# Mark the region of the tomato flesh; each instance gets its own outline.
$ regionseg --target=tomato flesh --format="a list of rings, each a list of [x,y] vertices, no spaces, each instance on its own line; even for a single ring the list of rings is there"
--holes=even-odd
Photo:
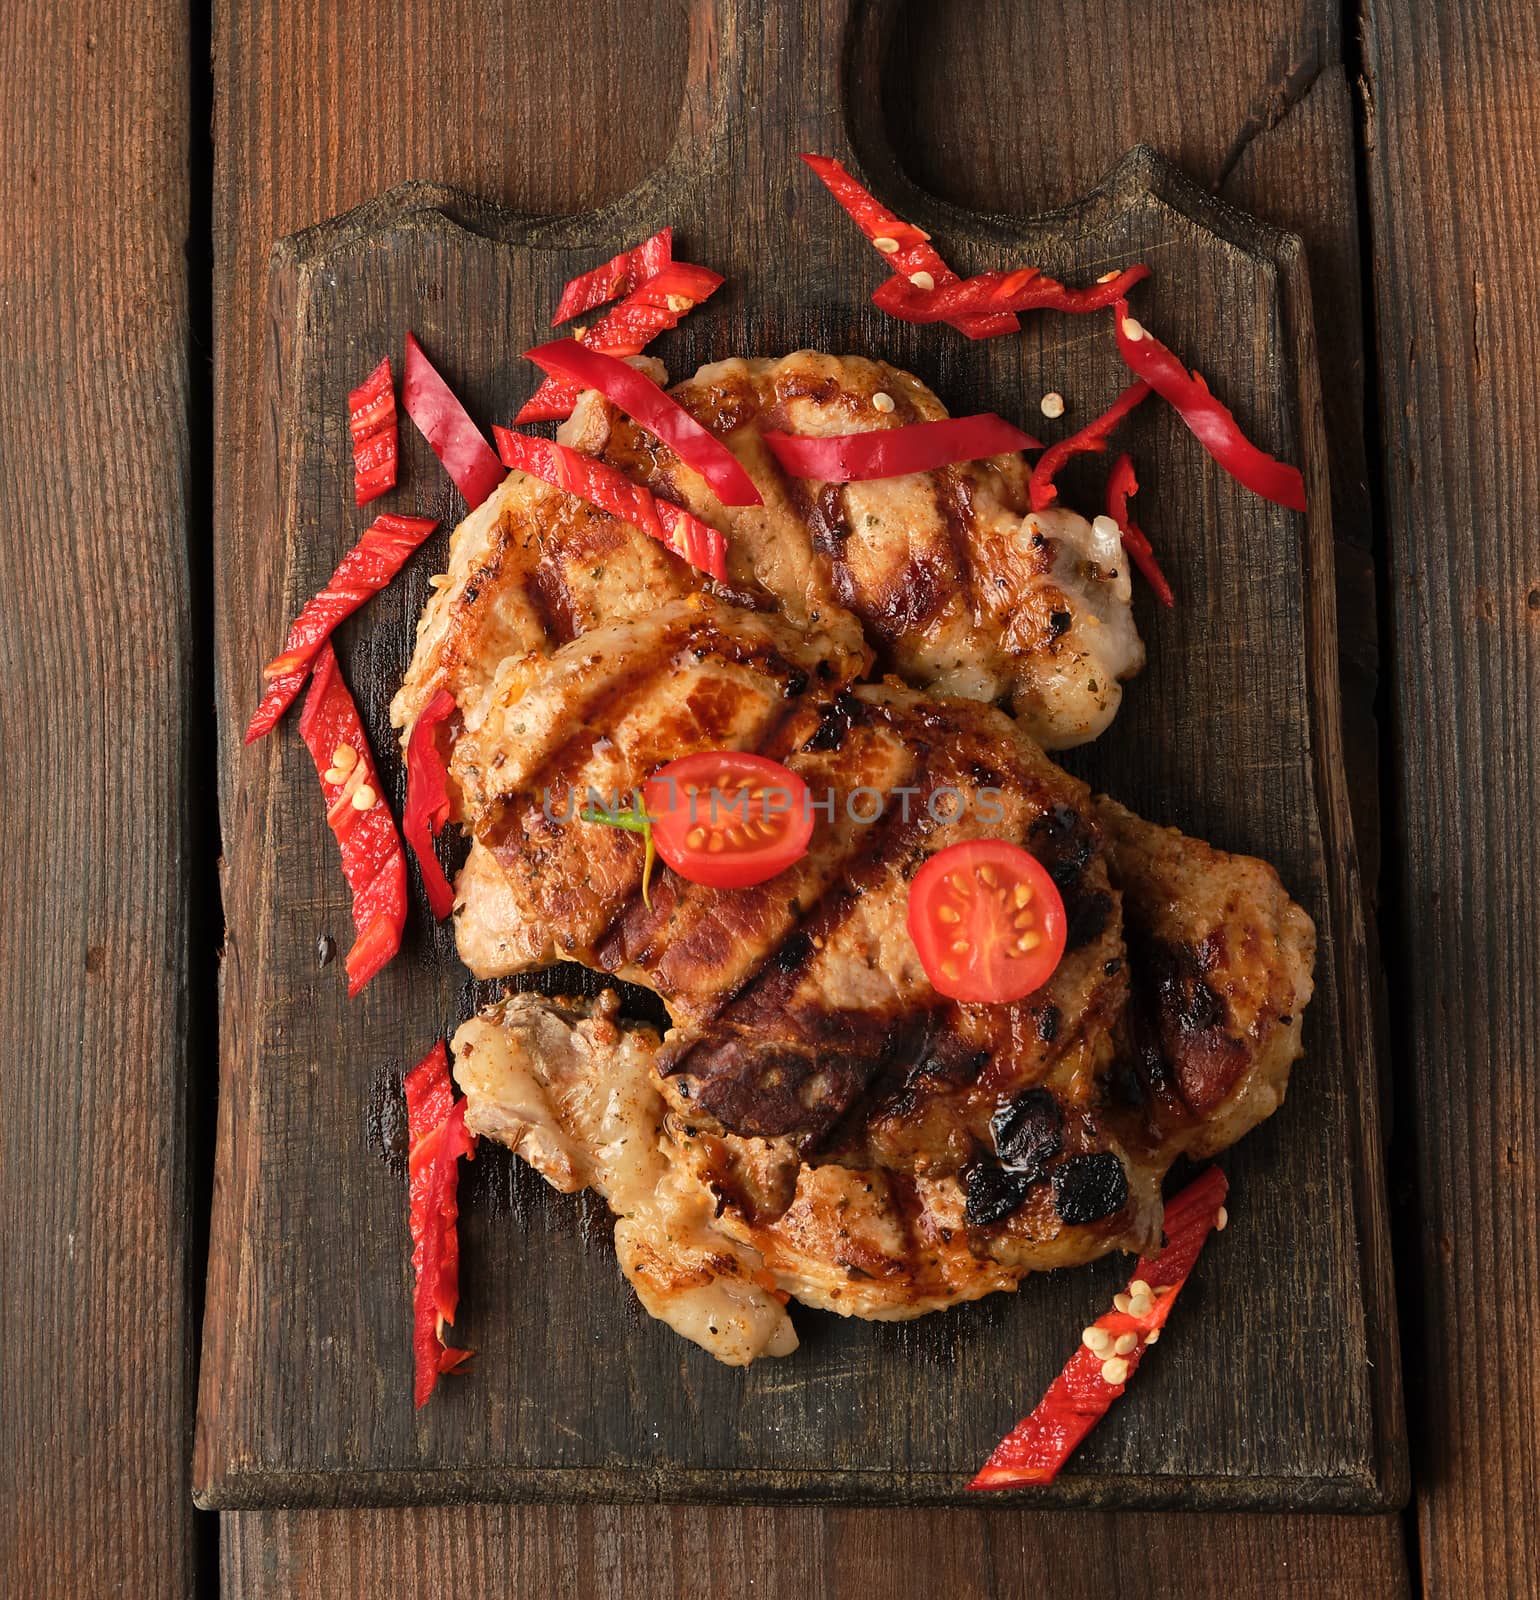
[[[715,888],[747,887],[770,880],[806,853],[814,822],[805,782],[790,769],[768,758],[742,752],[712,751],[681,758],[659,769],[644,787],[643,796],[657,853],[670,868],[689,881]]]
[[[953,844],[928,859],[911,882],[908,906],[908,930],[933,988],[950,999],[973,1003],[1001,1003],[1019,1000],[1041,988],[1060,963],[1068,929],[1062,899],[1047,869],[1029,851],[1001,839],[980,839]]]

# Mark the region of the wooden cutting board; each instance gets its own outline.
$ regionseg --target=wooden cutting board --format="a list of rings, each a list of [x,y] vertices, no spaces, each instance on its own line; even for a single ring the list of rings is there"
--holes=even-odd
[[[602,212],[541,222],[417,183],[278,244],[272,262],[268,426],[271,546],[222,590],[248,599],[218,619],[248,671],[219,685],[225,908],[219,1143],[195,1464],[198,1503],[223,1508],[516,1498],[811,1499],[879,1503],[961,1501],[965,1479],[1041,1392],[1127,1273],[1120,1261],[1030,1279],[1018,1293],[899,1326],[796,1312],[803,1347],[791,1358],[728,1370],[641,1313],[613,1258],[606,1209],[591,1197],[565,1197],[485,1142],[462,1187],[463,1297],[456,1341],[477,1349],[476,1369],[413,1411],[400,1075],[493,991],[470,980],[418,898],[402,955],[352,1004],[339,963],[318,965],[317,939],[351,940],[350,906],[308,758],[290,722],[250,751],[239,743],[266,657],[370,515],[352,508],[345,392],[412,328],[479,421],[509,421],[537,377],[519,352],[545,335],[561,282],[667,221],[680,254],[726,272],[729,285],[655,348],[678,377],[705,360],[807,347],[878,355],[920,374],[955,412],[991,408],[1055,437],[1101,410],[1124,381],[1107,317],[1029,316],[1021,335],[985,342],[884,319],[867,298],[884,273],[874,253],[795,156],[803,148],[844,156],[897,212],[924,225],[961,272],[1027,261],[1078,283],[1140,258],[1156,268],[1138,313],[1211,379],[1256,439],[1304,467],[1313,513],[1302,519],[1251,498],[1215,469],[1168,409],[1147,405],[1127,428],[1145,489],[1137,507],[1180,596],[1171,613],[1136,599],[1151,658],[1109,734],[1065,763],[1147,816],[1271,860],[1319,925],[1320,949],[1304,1059],[1284,1109],[1228,1156],[1234,1225],[1210,1248],[1161,1348],[1056,1484],[1022,1500],[1058,1504],[1381,1508],[1405,1496],[1405,1454],[1363,932],[1341,765],[1331,527],[1310,307],[1299,241],[1217,204],[1146,149],[1135,150],[1080,205],[1032,220],[960,213],[911,188],[884,144],[881,78],[889,7],[715,0],[695,12],[687,93],[676,150],[653,179]],[[413,427],[403,420],[401,490],[383,505],[435,515],[446,525],[392,588],[340,631],[338,648],[399,811],[405,784],[386,719],[423,600],[463,506]],[[1064,478],[1069,504],[1098,505],[1105,461],[1078,464]],[[1044,425],[1036,402],[1050,388],[1067,396],[1065,421]]]

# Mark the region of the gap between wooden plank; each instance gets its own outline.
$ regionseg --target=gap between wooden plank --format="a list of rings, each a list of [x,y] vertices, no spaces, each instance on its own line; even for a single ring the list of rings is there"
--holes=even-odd
[[[189,770],[194,776],[190,788],[187,1089],[191,1200],[189,1240],[194,1380],[201,1353],[217,1119],[219,1024],[219,969],[225,940],[221,890],[222,848],[217,786],[218,737],[214,685],[214,529],[213,128],[212,18],[207,6],[192,6],[187,41],[188,98],[188,387],[189,509],[187,530],[191,628],[190,639]],[[216,1600],[219,1588],[219,1517],[194,1509],[194,1600]],[[185,1467],[181,1491],[191,1499]],[[187,1440],[190,1461],[192,1418],[188,1417]]]
[[[1382,989],[1388,990],[1399,948],[1395,933],[1404,910],[1393,825],[1400,799],[1394,738],[1393,691],[1397,654],[1386,539],[1382,445],[1374,289],[1374,234],[1368,175],[1370,117],[1362,33],[1374,24],[1366,0],[1344,0],[1341,28],[1344,63],[1353,97],[1354,184],[1357,210],[1364,374],[1361,396],[1380,671],[1374,710],[1379,749],[1378,772],[1381,871],[1373,898]],[[1385,1164],[1402,1358],[1402,1382],[1414,1491],[1401,1517],[1411,1593],[1424,1593],[1419,1531],[1419,1483],[1426,1465],[1421,1448],[1424,1424],[1423,1390],[1408,1377],[1423,1368],[1424,1345],[1421,1312],[1420,1252],[1413,1109],[1407,1085],[1392,1071],[1387,1072],[1389,1117]],[[1408,1059],[1409,1011],[1388,1004],[1381,1007],[1381,1048],[1385,1065]]]

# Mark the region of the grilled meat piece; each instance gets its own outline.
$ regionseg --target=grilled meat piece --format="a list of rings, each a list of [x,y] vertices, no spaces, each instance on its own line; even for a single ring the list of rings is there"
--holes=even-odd
[[[456,940],[472,972],[495,978],[571,958],[654,990],[671,1010],[669,1033],[620,1026],[612,993],[591,1004],[516,996],[459,1030],[455,1063],[473,1127],[509,1144],[560,1188],[596,1187],[617,1212],[616,1253],[647,1308],[728,1363],[794,1348],[784,1296],[862,1317],[903,1318],[1015,1285],[1023,1274],[1157,1241],[1162,1177],[1180,1153],[1211,1154],[1268,1114],[1282,1097],[1309,991],[1314,929],[1268,868],[1149,825],[1090,793],[1042,753],[1095,736],[1116,710],[1119,680],[1143,663],[1116,529],[1062,512],[1026,515],[1024,464],[1012,457],[877,483],[830,486],[789,481],[768,454],[760,428],[831,434],[945,415],[923,384],[881,363],[803,354],[707,367],[674,393],[737,453],[766,496],[763,508],[722,508],[702,480],[595,394],[584,395],[563,433],[567,442],[611,461],[729,532],[729,583],[714,586],[627,524],[517,472],[456,531],[392,717],[404,735],[438,687],[456,696],[451,792],[472,848],[457,883]],[[766,885],[719,892],[659,871],[644,903],[640,839],[580,818],[593,799],[614,805],[668,760],[719,748],[755,749],[797,770],[821,809],[809,854]],[[907,885],[927,856],[977,836],[1013,839],[1038,854],[1059,884],[1071,925],[1066,956],[1043,990],[1012,1006],[957,1005],[932,990],[906,933]]]
[[[1290,1066],[1300,1057],[1303,1013],[1312,995],[1315,930],[1309,915],[1289,898],[1273,868],[1254,858],[1230,855],[1172,829],[1146,823],[1112,800],[1099,796],[1094,810],[1109,845],[1112,875],[1123,891],[1124,933],[1135,980],[1120,1039],[1114,1126],[1129,1146],[1172,1149],[1200,1159],[1229,1146],[1273,1112],[1284,1099]]]
[[[458,883],[461,951],[478,976],[506,973],[566,956],[655,990],[676,1024],[665,1037],[625,1033],[626,1061],[606,1067],[588,1048],[587,1071],[646,1072],[649,1140],[664,1152],[670,1199],[752,1254],[723,1269],[738,1294],[746,1260],[787,1294],[861,1315],[907,1316],[1014,1284],[1024,1272],[1151,1245],[1158,1236],[1161,1178],[1179,1153],[1217,1149],[1275,1106],[1299,1046],[1299,1013],[1309,994],[1312,930],[1270,869],[1140,821],[1056,768],[1008,716],[976,701],[934,699],[896,683],[825,684],[802,664],[808,644],[784,623],[696,596],[663,606],[644,621],[597,627],[529,670],[509,663],[451,763],[479,852]],[[633,789],[663,760],[694,748],[752,748],[787,763],[829,807],[807,856],[765,885],[727,892],[688,882],[660,867],[645,905],[640,840],[573,816],[577,796]],[[1015,1005],[957,1005],[932,990],[905,931],[908,883],[930,853],[980,835],[1017,840],[1046,863],[1064,899],[1070,930],[1065,958],[1043,989]],[[557,1182],[581,1175],[560,1105],[542,1122],[528,1110],[528,1082],[571,1061],[543,1002],[520,996],[481,1026],[516,1027],[523,1066],[512,1079],[460,1074],[476,1125],[508,1139]],[[688,1320],[664,1292],[672,1221],[641,1221],[628,1198],[625,1256],[651,1238],[645,1300],[671,1321]],[[682,1277],[696,1287],[699,1240]],[[618,1179],[588,1179],[613,1196]]]
[[[1117,1248],[1138,1249],[1159,1235],[1159,1174],[1136,1174],[1139,1204],[1079,1225],[1064,1222],[1054,1209],[1055,1186],[1045,1180],[1002,1228],[970,1226],[968,1184],[961,1175],[928,1178],[802,1162],[788,1141],[704,1133],[689,1114],[669,1106],[652,1063],[658,1037],[646,1028],[619,1027],[610,991],[593,1002],[516,995],[460,1027],[453,1041],[456,1078],[468,1098],[467,1126],[509,1145],[560,1190],[594,1186],[616,1212],[616,1256],[647,1311],[730,1365],[790,1352],[797,1344],[782,1297],[847,1315],[898,1321],[1016,1286],[1027,1271],[1083,1262]]]
[[[508,1145],[563,1193],[593,1186],[616,1212],[615,1244],[620,1263],[647,1310],[730,1365],[743,1365],[763,1354],[788,1354],[798,1344],[789,1319],[758,1259],[716,1224],[712,1194],[675,1160],[673,1146],[662,1139],[663,1106],[649,1060],[657,1037],[645,1030],[623,1032],[614,1024],[615,996],[611,991],[593,1003],[520,997],[461,1026],[454,1039],[456,1077],[468,1096],[467,1125]]]
[[[824,1310],[877,1319],[904,1319],[1016,1286],[1028,1271],[1082,1263],[1115,1249],[1145,1250],[1159,1237],[1161,1178],[1179,1154],[1208,1155],[1228,1145],[1279,1105],[1299,1049],[1300,1014],[1310,995],[1314,929],[1263,862],[1217,851],[1100,799],[1094,805],[1129,932],[1127,1005],[1111,1024],[1112,1056],[1078,1080],[1052,1074],[1028,1089],[993,1093],[987,1145],[964,1167],[927,1172],[806,1160],[792,1136],[752,1137],[713,1128],[656,1066],[661,1046],[651,1030],[618,1028],[613,993],[590,1004],[517,995],[455,1036],[456,1076],[469,1099],[469,1125],[511,1145],[562,1189],[592,1183],[611,1198],[622,1265],[649,1311],[721,1358],[737,1362],[789,1351],[795,1339],[774,1317],[772,1289]],[[603,1103],[636,1120],[626,1141],[571,1110]],[[633,1190],[621,1196],[604,1163],[620,1151],[639,1164]],[[1101,1149],[1083,1148],[1086,1131],[1099,1129]],[[559,1093],[531,1091],[530,1081],[563,1085]]]
[[[418,626],[414,656],[392,707],[393,724],[408,731],[424,705],[440,687],[451,689],[466,725],[475,728],[481,717],[481,702],[504,660],[537,657],[601,623],[645,616],[663,600],[682,597],[695,587],[686,565],[634,527],[523,473],[514,473],[451,534],[448,570],[429,600]]]
[[[823,634],[840,665],[865,666],[870,646],[884,668],[944,694],[1005,701],[1044,748],[1061,748],[1094,738],[1116,714],[1123,680],[1143,666],[1143,649],[1132,620],[1128,571],[1115,526],[1103,517],[1090,524],[1069,510],[1028,513],[1023,460],[1011,455],[878,482],[826,485],[788,478],[759,438],[762,427],[814,435],[886,428],[947,415],[937,398],[918,379],[882,363],[802,352],[777,360],[734,360],[710,365],[671,392],[736,452],[765,498],[762,507],[723,508],[705,481],[596,393],[585,394],[559,436],[576,448],[602,457],[729,533],[729,584],[718,593],[748,609],[778,612],[794,626]],[[643,617],[660,605],[712,585],[637,529],[522,473],[514,473],[453,535],[448,573],[425,610],[412,663],[392,710],[394,724],[407,730],[431,694],[445,685],[454,692],[467,726],[478,725],[482,696],[504,657],[546,653],[603,623]],[[876,407],[878,394],[893,400],[891,412]]]
[[[589,960],[618,913],[640,890],[643,853],[637,836],[580,820],[592,803],[615,805],[670,759],[700,750],[757,747],[825,679],[838,691],[821,636],[801,634],[777,617],[738,611],[698,594],[664,604],[642,620],[600,626],[547,656],[506,659],[481,700],[479,720],[457,742],[450,770],[479,850],[461,881],[457,926],[462,959],[478,977],[494,977],[561,959]],[[498,902],[489,913],[480,897],[489,890]]]
[[[1005,702],[1044,748],[1064,748],[1096,737],[1117,713],[1123,680],[1141,669],[1145,655],[1131,616],[1128,566],[1115,525],[1102,517],[1093,525],[1066,509],[1029,513],[1026,463],[1016,454],[901,477],[840,485],[787,477],[759,435],[766,428],[810,437],[868,431],[945,418],[949,413],[918,378],[882,362],[803,351],[778,359],[732,359],[708,365],[669,392],[734,451],[764,496],[763,507],[723,508],[704,481],[599,394],[584,396],[562,435],[728,531],[734,580],[769,590],[793,617],[827,603],[808,576],[827,572],[834,600],[855,614],[883,669],[943,694]]]
[[[988,1123],[1001,1096],[1054,1075],[1066,1084],[1103,1066],[1126,987],[1119,913],[1085,787],[1054,766],[1006,715],[975,702],[932,700],[894,683],[822,686],[794,652],[805,646],[783,623],[695,598],[666,605],[645,621],[599,628],[557,651],[533,678],[516,669],[501,675],[477,728],[460,737],[451,766],[479,852],[460,881],[457,926],[463,960],[482,978],[571,958],[656,990],[676,1022],[659,1060],[700,1114],[739,1134],[793,1137],[808,1156],[926,1172],[955,1171],[988,1141]],[[791,767],[826,811],[808,855],[766,884],[734,892],[709,889],[658,869],[648,905],[639,897],[644,850],[637,836],[580,820],[584,798],[628,793],[673,755],[724,747],[754,749]],[[931,988],[906,930],[908,883],[926,857],[955,842],[983,836],[1019,840],[1048,861],[1064,897],[1072,931],[1065,959],[1040,993],[1015,1006],[958,1006]]]

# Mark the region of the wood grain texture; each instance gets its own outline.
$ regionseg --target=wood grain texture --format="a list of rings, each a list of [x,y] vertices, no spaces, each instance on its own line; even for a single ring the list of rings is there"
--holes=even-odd
[[[7,880],[0,918],[7,977],[0,1000],[5,1106],[0,1136],[0,1594],[32,1597],[120,1594],[186,1600],[193,1574],[192,1508],[184,1484],[191,1411],[187,1090],[190,682],[187,225],[187,14],[179,0],[57,6],[44,29],[31,8],[0,9],[0,440],[0,508],[12,600],[0,618],[0,746],[5,758]]]
[[[684,63],[683,17],[669,9],[640,24],[631,7],[595,3],[575,8],[564,31],[551,30],[548,10],[532,2],[497,9],[451,2],[401,10],[383,33],[378,9],[363,5],[223,6],[215,21],[214,300],[218,336],[215,365],[217,603],[227,616],[242,614],[250,604],[246,574],[261,572],[271,551],[272,418],[263,405],[262,377],[272,354],[264,344],[267,259],[273,241],[301,225],[362,201],[382,188],[439,166],[522,209],[553,211],[592,205],[629,188],[660,160],[672,140]],[[251,1158],[256,1129],[235,1130],[233,1096],[221,1094],[220,1140],[236,1159],[216,1180],[216,1212]],[[226,626],[215,643],[222,702],[234,670],[244,696],[253,641]],[[622,124],[601,116],[577,125],[568,107],[608,105],[613,85],[646,66]],[[258,912],[237,878],[224,885],[228,920],[239,928]],[[249,1284],[249,1262],[217,1250],[211,1254],[212,1280]],[[227,948],[223,982],[227,1008],[245,980],[238,939]],[[223,1070],[231,1073],[256,1042],[225,1029]],[[221,815],[235,828],[250,797],[226,792]],[[382,98],[376,91],[383,73],[401,90]],[[369,136],[339,138],[338,131],[368,128]]]
[[[1531,1361],[1491,1358],[1540,1315],[1540,993],[1540,892],[1533,869],[1540,832],[1540,785],[1534,755],[1540,730],[1540,532],[1532,509],[1540,492],[1540,396],[1534,379],[1540,347],[1528,284],[1540,268],[1534,220],[1540,201],[1540,14],[1528,3],[1420,5],[1388,0],[1370,13],[1368,99],[1390,598],[1395,628],[1395,737],[1403,1069],[1415,1122],[1424,1323],[1420,1363],[1412,1368],[1424,1456],[1417,1508],[1426,1588],[1441,1597],[1534,1593],[1540,1532],[1540,1375]]]
[[[667,9],[611,27],[622,8],[577,4],[563,9],[571,61],[597,54],[613,81],[547,56],[549,11],[521,3],[496,16],[460,0],[403,3],[391,38],[433,39],[434,71],[410,52],[392,58],[393,95],[369,98],[373,135],[329,142],[336,127],[358,128],[379,13],[356,4],[294,3],[255,10],[228,2],[220,8],[215,54],[219,104],[217,295],[220,321],[221,530],[228,543],[253,538],[250,509],[263,469],[253,449],[262,409],[265,253],[271,239],[415,175],[441,179],[530,210],[561,211],[623,191],[668,148],[685,54],[680,16]],[[1248,141],[1225,192],[1304,233],[1310,249],[1334,442],[1333,481],[1340,536],[1351,538],[1355,521],[1340,510],[1354,459],[1334,418],[1341,386],[1330,378],[1338,354],[1356,372],[1357,323],[1332,308],[1355,296],[1350,135],[1332,8],[1318,3],[1287,12],[1262,0],[1182,9],[1180,28],[1206,70],[1191,74],[1184,52],[1161,43],[1175,23],[1169,6],[1131,0],[1122,30],[1035,8],[1032,27],[1004,39],[1013,59],[1030,58],[1034,95],[978,83],[965,30],[943,37],[914,65],[915,105],[890,117],[892,136],[910,168],[948,198],[1026,211],[1087,189],[1121,150],[1145,135],[1211,182],[1253,105],[1273,103],[1270,77],[1252,42],[1305,36],[1331,40],[1324,80],[1285,120]],[[811,1593],[830,1592],[803,1554],[843,1540],[873,1560],[896,1539],[905,1558],[882,1569],[894,1595],[925,1594],[976,1569],[979,1538],[997,1552],[990,1570],[1012,1572],[1030,1523],[1051,1572],[1066,1559],[1104,1586],[1127,1572],[1131,1537],[1196,1582],[1212,1539],[1215,1571],[1244,1571],[1229,1592],[1270,1593],[1268,1575],[1313,1571],[1331,1593],[1389,1594],[1405,1587],[1394,1519],[1118,1517],[911,1512],[900,1523],[879,1513],[720,1510],[699,1514],[719,1557],[764,1588],[792,1572]],[[578,1593],[573,1571],[632,1572],[644,1532],[697,1514],[538,1507],[225,1517],[225,1579],[232,1595],[288,1595],[319,1576],[367,1572],[372,1595],[433,1592],[419,1549],[483,1554],[470,1568],[487,1593],[511,1563],[503,1556],[516,1524],[533,1592]],[[1029,145],[1020,131],[924,167],[924,154],[985,104],[1005,118],[1035,104],[1076,107]],[[1363,604],[1344,609],[1343,652],[1373,661]],[[969,194],[954,185],[997,147],[989,184]],[[1105,120],[1118,130],[1104,148],[1085,137]],[[566,135],[547,137],[557,89]],[[655,1591],[668,1593],[671,1535]],[[592,162],[568,160],[569,141],[595,152]],[[479,77],[474,64],[488,55],[497,69]],[[1060,188],[1027,189],[1039,173]],[[1206,121],[1210,103],[1232,114]]]
[[[824,1511],[810,1508],[663,1508],[563,1506],[305,1513],[246,1513],[227,1516],[221,1552],[222,1600],[331,1600],[337,1594],[429,1600],[501,1600],[515,1592],[549,1600],[693,1600],[704,1593],[789,1595],[824,1600],[876,1595],[898,1599],[943,1594],[950,1600],[1102,1600],[1119,1592],[1147,1600],[1269,1600],[1298,1595],[1329,1595],[1334,1600],[1386,1600],[1409,1591],[1400,1521],[1394,1517],[1273,1516],[1100,1513]]]

